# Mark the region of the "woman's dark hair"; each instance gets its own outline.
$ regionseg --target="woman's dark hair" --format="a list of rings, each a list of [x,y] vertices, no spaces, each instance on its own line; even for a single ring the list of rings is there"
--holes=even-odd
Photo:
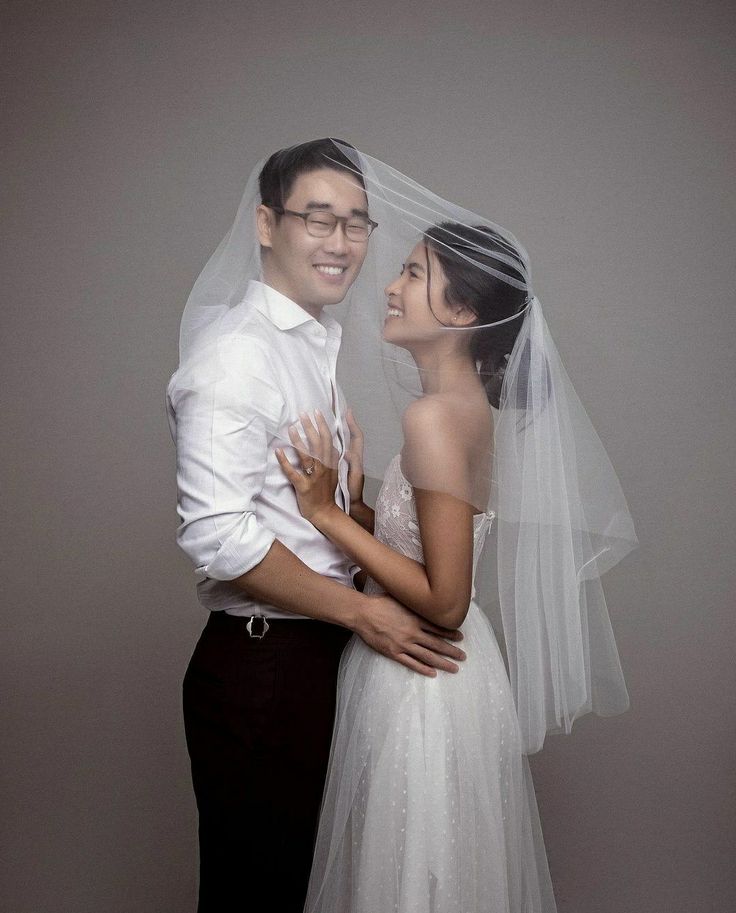
[[[325,168],[351,173],[364,188],[363,176],[358,165],[349,159],[340,146],[355,148],[350,144],[340,139],[324,138],[303,143],[274,152],[267,160],[259,175],[259,189],[262,202],[267,206],[283,207],[291,191],[297,177],[302,174]],[[276,219],[281,218],[277,212]]]
[[[425,244],[436,258],[446,279],[445,298],[449,305],[464,305],[477,315],[477,324],[482,325],[499,321],[519,313],[528,301],[529,293],[526,287],[526,270],[520,254],[509,242],[487,226],[473,226],[447,221],[432,227],[424,233]],[[470,353],[476,361],[490,404],[499,409],[501,388],[507,360],[523,323],[523,314],[516,319],[472,333]],[[507,282],[490,272],[489,268],[507,276],[523,287]],[[428,298],[430,291],[431,274],[428,273]]]

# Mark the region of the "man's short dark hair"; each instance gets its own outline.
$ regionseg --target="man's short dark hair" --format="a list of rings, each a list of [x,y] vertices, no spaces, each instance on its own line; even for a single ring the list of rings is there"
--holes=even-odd
[[[362,176],[358,165],[349,159],[340,146],[354,148],[351,144],[339,139],[324,138],[303,143],[280,150],[272,154],[266,162],[259,175],[259,187],[262,203],[269,206],[282,207],[289,195],[296,179],[301,174],[325,168],[349,172],[364,187]]]

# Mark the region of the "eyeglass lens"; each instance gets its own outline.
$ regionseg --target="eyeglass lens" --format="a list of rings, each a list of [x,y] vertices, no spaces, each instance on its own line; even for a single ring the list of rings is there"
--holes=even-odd
[[[332,213],[324,212],[315,212],[309,214],[306,219],[306,224],[309,231],[313,236],[322,237],[330,236],[340,219]],[[367,221],[358,217],[354,217],[345,222],[345,230],[347,237],[353,240],[365,240],[370,234],[371,224]]]

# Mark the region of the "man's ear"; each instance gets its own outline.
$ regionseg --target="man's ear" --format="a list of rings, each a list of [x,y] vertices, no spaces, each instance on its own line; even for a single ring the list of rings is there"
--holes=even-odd
[[[259,242],[262,247],[270,248],[272,246],[273,214],[272,210],[262,204],[256,208],[256,225]]]

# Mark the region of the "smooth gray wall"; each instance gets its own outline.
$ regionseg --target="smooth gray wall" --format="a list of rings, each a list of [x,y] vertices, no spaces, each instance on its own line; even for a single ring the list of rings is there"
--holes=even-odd
[[[2,384],[5,539],[3,546],[3,909],[17,913],[182,913],[195,910],[196,821],[180,712],[180,680],[205,616],[196,604],[190,565],[175,545],[174,454],[165,421],[162,392],[177,360],[178,321],[190,285],[234,215],[245,178],[256,160],[283,145],[328,134],[345,137],[448,197],[509,226],[529,248],[547,318],[567,367],[621,477],[643,545],[604,581],[633,704],[623,717],[580,720],[570,738],[553,737],[532,764],[560,913],[662,913],[734,909],[734,777],[734,287],[734,16],[724,3],[367,3],[81,3],[9,3],[3,15],[9,120],[3,165],[4,279]]]

